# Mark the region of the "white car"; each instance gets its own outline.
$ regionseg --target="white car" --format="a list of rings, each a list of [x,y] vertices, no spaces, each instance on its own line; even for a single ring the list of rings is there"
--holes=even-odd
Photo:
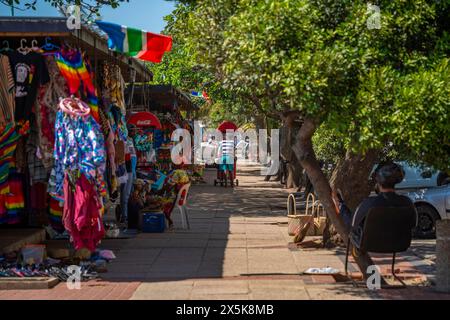
[[[450,219],[450,184],[432,188],[422,189],[415,191],[409,192],[406,194],[414,203],[417,209],[418,215],[418,225],[415,232],[415,236],[419,238],[424,238],[426,239],[435,237],[436,229],[436,221],[442,219]]]
[[[405,177],[403,181],[396,185],[396,189],[409,189],[428,188],[437,187],[441,181],[438,181],[440,172],[436,171],[429,167],[421,167],[408,165],[406,162],[398,162],[402,166],[405,173]]]

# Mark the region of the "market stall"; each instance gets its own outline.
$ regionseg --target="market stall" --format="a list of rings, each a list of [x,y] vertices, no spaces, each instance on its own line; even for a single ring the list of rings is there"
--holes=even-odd
[[[0,102],[0,228],[46,226],[49,237],[69,235],[75,249],[94,252],[105,233],[102,218],[109,203],[120,196],[121,190],[128,180],[127,160],[129,141],[126,119],[125,82],[151,81],[152,75],[139,60],[110,51],[106,39],[94,30],[85,26],[75,31],[68,30],[65,18],[0,18]]]
[[[184,185],[202,181],[203,167],[191,163],[183,162],[176,166],[170,156],[175,143],[171,139],[173,132],[177,129],[187,129],[193,137],[194,132],[192,123],[187,117],[192,116],[197,109],[188,96],[171,86],[141,84],[127,87],[127,101],[132,101],[132,112],[127,122],[130,128],[130,134],[135,136],[134,140],[138,154],[137,177],[144,190],[145,195],[140,197],[144,201],[136,201],[129,210],[145,212],[163,212],[170,228],[173,224],[171,217],[177,195]],[[138,152],[140,147],[144,152]],[[135,125],[140,123],[145,126]],[[145,189],[150,190],[145,193]]]

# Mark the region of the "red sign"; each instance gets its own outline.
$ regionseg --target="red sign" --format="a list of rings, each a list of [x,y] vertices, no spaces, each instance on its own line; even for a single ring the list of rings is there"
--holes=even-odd
[[[161,123],[157,117],[152,113],[148,112],[140,112],[132,114],[128,120],[128,124],[134,125],[138,127],[154,127],[158,129],[162,129],[162,127]]]

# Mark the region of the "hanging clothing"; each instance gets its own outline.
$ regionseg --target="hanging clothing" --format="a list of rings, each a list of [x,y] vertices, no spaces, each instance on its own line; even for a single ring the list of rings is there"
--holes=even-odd
[[[49,197],[47,191],[47,184],[42,182],[37,182],[30,186],[29,192],[28,221],[30,226],[40,227],[44,225],[48,225],[49,221],[47,211],[49,208],[49,203],[48,201]]]
[[[39,129],[39,148],[43,165],[50,170],[53,166],[53,156],[55,140],[55,134],[54,130],[56,119],[56,114],[58,110],[58,104],[60,98],[69,96],[69,92],[66,81],[62,75],[53,56],[47,56],[45,59],[50,76],[51,74],[50,81],[46,86],[41,86],[36,105],[36,112],[37,118],[36,124]]]
[[[9,175],[7,184],[9,192],[0,196],[0,200],[2,203],[0,206],[0,224],[17,224],[21,223],[23,218],[25,206],[24,185],[24,178],[23,174],[18,173],[13,170]]]
[[[78,170],[83,174],[91,181],[95,181],[97,185],[97,189],[100,194],[106,195],[106,185],[104,179],[104,175],[106,164],[106,160],[105,141],[99,125],[91,115],[83,117],[79,116],[71,116],[60,110],[58,112],[55,127],[55,133],[56,137],[54,154],[55,166],[52,172],[49,183],[49,193],[56,199],[60,200],[64,198],[63,188],[65,172],[68,170]]]
[[[89,181],[83,174],[77,175],[69,172],[65,174],[64,187],[64,193],[65,197],[64,206],[63,219],[64,227],[71,236],[72,241],[76,250],[85,248],[94,253],[96,247],[104,236],[105,232],[101,218],[101,211],[102,205],[97,195],[94,184]]]
[[[47,184],[42,182],[36,182],[31,186],[30,191],[30,205],[31,209],[39,210],[43,210],[48,208],[48,203]]]
[[[9,60],[9,58],[5,55],[0,54],[0,128],[1,128],[14,121],[15,103],[15,84],[14,79]]]
[[[26,137],[21,137],[18,142],[16,148],[14,155],[14,167],[20,172],[25,172],[28,166],[27,161],[26,145],[27,139]]]
[[[98,104],[99,106],[96,90],[93,82],[92,69],[89,64],[88,60],[84,58],[82,53],[76,50],[63,50],[58,54],[56,56],[56,61],[61,73],[68,83],[69,90],[69,94],[84,98],[91,109],[91,114],[98,123],[100,123],[99,111]]]
[[[125,90],[125,82],[121,73],[121,68],[117,65],[113,65],[105,63],[103,66],[103,75],[102,97],[105,105],[114,105],[118,107],[124,115],[126,113],[125,96],[124,92]]]
[[[116,164],[114,160],[116,155],[115,148],[116,150],[114,135],[107,117],[104,111],[101,109],[99,110],[101,130],[103,134],[106,138],[105,142],[108,158],[107,172],[106,179],[108,181],[110,189],[110,195],[116,192],[119,186],[116,175]]]
[[[127,124],[125,116],[125,113],[122,112],[120,108],[114,105],[110,105],[108,112],[108,116],[111,126],[112,129],[117,140],[126,141],[128,137],[128,133]]]
[[[27,160],[28,170],[30,178],[30,185],[40,182],[47,182],[49,175],[49,170],[46,169],[41,159],[38,155],[40,155],[38,148],[39,148],[39,137],[38,128],[35,122],[31,127],[30,134],[27,141],[26,146]]]
[[[33,51],[26,54],[25,55],[16,51],[7,52],[13,73],[16,86],[15,99],[15,121],[26,120],[31,119],[32,109],[35,102],[39,86],[46,84],[50,80],[47,68],[44,59],[42,55]]]
[[[64,208],[63,203],[56,200],[52,198],[50,198],[49,203],[49,221],[52,228],[60,234],[64,232],[65,230],[62,220],[63,212]]]
[[[134,146],[133,140],[130,136],[127,140],[126,144],[125,153],[126,166],[127,170],[128,173],[132,173],[133,179],[137,179],[136,178],[137,156],[135,147]]]
[[[15,127],[13,123],[11,123],[5,127],[0,135],[0,194],[6,194],[10,192],[8,183],[8,178],[10,169],[14,164],[14,154],[21,136]]]

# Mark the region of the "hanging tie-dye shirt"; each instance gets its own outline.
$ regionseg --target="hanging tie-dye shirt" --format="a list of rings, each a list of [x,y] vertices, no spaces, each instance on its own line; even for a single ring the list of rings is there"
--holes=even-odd
[[[91,115],[84,117],[68,115],[62,111],[58,111],[55,126],[55,149],[54,154],[55,162],[55,166],[50,179],[49,185],[50,193],[55,199],[62,200],[63,196],[64,173],[68,170],[78,170],[83,174],[91,181],[96,182],[99,193],[103,195],[105,192],[104,174],[106,165],[106,155],[104,138],[99,125]]]

